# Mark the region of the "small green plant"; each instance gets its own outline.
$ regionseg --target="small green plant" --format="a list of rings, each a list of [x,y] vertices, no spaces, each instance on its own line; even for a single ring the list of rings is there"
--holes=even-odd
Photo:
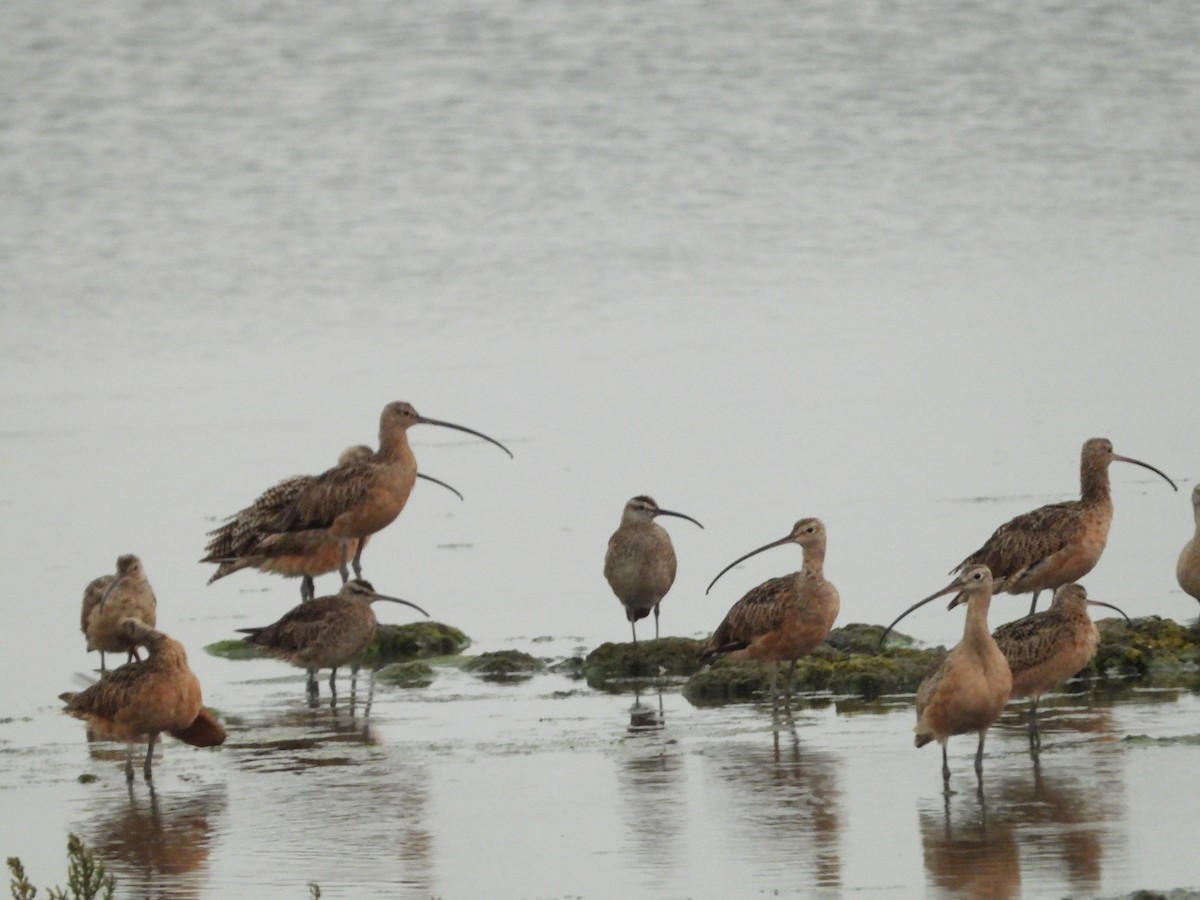
[[[47,888],[47,900],[111,900],[115,890],[115,878],[106,874],[104,864],[97,860],[93,851],[85,846],[73,832],[68,838],[68,888]],[[14,900],[33,900],[39,892],[28,879],[20,859],[16,857],[8,857],[7,865],[12,877],[10,888]]]

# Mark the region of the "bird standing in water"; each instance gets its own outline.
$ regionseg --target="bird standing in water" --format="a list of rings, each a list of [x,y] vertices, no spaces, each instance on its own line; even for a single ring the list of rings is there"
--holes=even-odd
[[[676,575],[677,561],[669,535],[654,519],[662,515],[683,518],[703,528],[698,521],[685,514],[660,508],[651,496],[639,495],[629,500],[624,507],[620,526],[610,537],[604,563],[604,575],[612,590],[624,607],[633,635],[633,643],[637,643],[635,622],[653,612],[655,619],[655,640],[659,638],[659,605],[672,586]]]

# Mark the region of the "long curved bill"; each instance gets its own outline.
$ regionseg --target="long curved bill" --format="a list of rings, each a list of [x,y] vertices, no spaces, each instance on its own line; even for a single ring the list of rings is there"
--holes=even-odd
[[[102,609],[106,600],[120,583],[127,577],[124,573],[120,575],[116,576],[103,593],[99,602],[97,605],[97,609]]]
[[[1132,458],[1119,455],[1114,453],[1112,456],[1112,460],[1126,462],[1140,466],[1154,472],[1163,478],[1174,490],[1178,491],[1177,486],[1173,480],[1163,472],[1155,467],[1149,464]]]
[[[919,601],[908,608],[889,624],[880,637],[879,646],[881,651],[888,634],[902,619],[922,606],[938,598],[955,591],[961,592],[962,582],[957,578],[944,588]],[[957,596],[947,608],[953,608],[958,602]]]
[[[740,563],[753,556],[766,550],[792,542],[792,537],[790,533],[788,536],[769,543],[749,552],[730,563],[717,574],[706,589],[706,595],[711,589],[711,588],[722,575]]]
[[[455,494],[460,500],[460,501],[464,499],[463,495],[456,489],[447,483],[428,475],[418,472],[417,477],[441,486]]]
[[[379,600],[398,603],[408,606],[416,610],[426,617],[430,615],[420,606],[412,602],[399,598],[392,597],[375,593],[372,598],[373,602]]]
[[[1089,606],[1101,606],[1118,612],[1123,617],[1124,617],[1127,623],[1131,623],[1131,619],[1125,612],[1115,605],[1106,602],[1091,600],[1090,599],[1086,601]]]
[[[473,435],[493,444],[501,449],[512,458],[513,454],[507,447],[498,441],[482,433],[463,426],[441,420],[418,416],[417,421],[424,424],[430,424],[461,431]]]
[[[699,521],[685,514],[678,512],[659,508],[654,515],[665,515],[682,518],[689,521],[703,529],[704,527]]]

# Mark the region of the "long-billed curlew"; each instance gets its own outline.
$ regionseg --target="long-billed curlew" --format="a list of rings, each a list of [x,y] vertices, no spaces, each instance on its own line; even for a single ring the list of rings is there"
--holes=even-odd
[[[229,517],[220,527],[209,532],[210,539],[202,562],[218,564],[217,570],[209,579],[208,584],[248,567],[288,577],[301,577],[301,599],[310,600],[315,596],[314,577],[338,570],[342,560],[342,548],[338,542],[315,543],[297,538],[276,540],[269,555],[259,555],[266,525],[282,513],[316,480],[317,476],[302,475],[285,479],[261,494],[253,503]],[[339,457],[338,466],[363,463],[373,459],[375,451],[365,445],[356,445],[346,449]],[[417,477],[445,487],[462,499],[462,494],[446,482],[418,472]],[[354,554],[369,541],[368,537],[349,540],[349,553]]]
[[[496,440],[464,426],[421,416],[407,402],[392,402],[385,406],[380,418],[379,448],[370,459],[337,466],[317,476],[294,496],[263,519],[257,529],[258,539],[241,556],[257,559],[272,556],[295,547],[296,540],[312,544],[338,543],[341,551],[338,567],[344,582],[349,579],[348,564],[352,564],[356,576],[361,576],[362,540],[381,530],[394,521],[406,504],[417,477],[417,462],[407,440],[407,430],[417,424],[431,424],[468,433],[498,446],[511,457],[511,451]]]
[[[675,580],[677,563],[671,540],[666,530],[653,521],[660,514],[682,518],[704,528],[697,520],[685,514],[660,508],[651,496],[639,495],[629,500],[624,507],[620,525],[609,539],[604,565],[604,575],[612,590],[624,607],[636,643],[636,621],[653,612],[655,619],[655,640],[659,638],[659,605]]]
[[[1128,616],[1116,606],[1100,601],[1089,600],[1083,585],[1071,583],[1055,589],[1052,604],[1048,609],[1002,625],[992,632],[993,638],[1008,662],[1012,675],[1011,699],[1030,697],[1030,740],[1037,744],[1036,715],[1039,697],[1082,670],[1096,654],[1099,642],[1099,631],[1087,611],[1087,605],[1101,606],[1115,610],[1128,620]]]
[[[316,671],[331,667],[330,685],[331,691],[335,689],[336,670],[362,651],[374,637],[378,623],[370,603],[380,600],[407,605],[428,616],[421,607],[407,600],[385,596],[377,593],[369,582],[361,579],[352,579],[344,583],[340,593],[301,603],[274,623],[265,627],[238,629],[247,642],[266,649],[295,666],[307,669],[309,677],[307,687],[310,694],[317,693]]]
[[[102,736],[126,742],[126,780],[133,781],[133,744],[146,741],[148,746],[143,769],[145,780],[152,781],[152,749],[159,734],[165,732],[196,746],[213,746],[224,742],[225,733],[219,722],[203,708],[200,684],[188,666],[186,652],[178,641],[134,618],[125,618],[120,626],[126,641],[143,646],[149,651],[146,660],[124,664],[106,675],[82,692],[60,694],[69,714],[85,720],[93,730]]]
[[[788,697],[797,659],[809,653],[827,637],[839,612],[840,600],[837,590],[824,576],[823,567],[826,551],[826,530],[820,518],[805,518],[796,522],[788,535],[745,554],[721,570],[709,585],[709,590],[724,573],[746,559],[768,549],[790,543],[798,544],[803,549],[803,568],[793,574],[769,579],[747,593],[735,603],[716,630],[699,651],[704,660],[723,654],[732,659],[748,659],[772,662],[771,686],[773,704],[779,696],[777,683],[779,662],[785,660],[790,662],[785,687]]]
[[[81,611],[81,628],[87,640],[87,649],[101,651],[101,673],[106,671],[105,652],[127,652],[129,662],[138,659],[136,642],[131,641],[120,622],[127,617],[138,619],[151,628],[156,625],[156,599],[139,558],[131,554],[119,556],[116,565],[116,574],[100,576],[88,584],[83,596]]]
[[[1192,502],[1196,527],[1195,534],[1184,547],[1178,559],[1176,573],[1178,582],[1183,590],[1194,598],[1200,601],[1200,484],[1196,484],[1192,492]]]
[[[1104,550],[1113,514],[1108,466],[1114,461],[1128,462],[1155,472],[1177,490],[1175,483],[1157,468],[1135,459],[1115,454],[1111,442],[1104,438],[1091,438],[1083,444],[1081,456],[1081,499],[1046,505],[1016,517],[998,528],[984,544],[952,570],[951,574],[964,571],[972,565],[987,565],[993,574],[993,592],[1018,594],[1034,592],[1030,613],[1035,612],[1039,593],[1080,579],[1094,568]]]
[[[898,622],[919,607],[948,593],[959,592],[949,603],[948,610],[965,601],[967,609],[962,640],[929,671],[918,688],[916,706],[915,746],[919,748],[935,739],[943,746],[943,778],[948,784],[950,773],[947,758],[947,741],[953,735],[978,732],[979,739],[974,768],[982,785],[982,761],[986,732],[1002,712],[1012,688],[1013,678],[1008,663],[988,630],[987,615],[993,590],[993,579],[986,565],[972,565],[960,573],[948,586],[913,605],[898,616],[881,635],[880,646]]]

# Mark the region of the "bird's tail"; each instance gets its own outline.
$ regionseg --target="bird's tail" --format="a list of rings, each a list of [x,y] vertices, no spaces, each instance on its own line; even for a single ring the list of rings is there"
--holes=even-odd
[[[170,732],[172,736],[190,745],[200,747],[211,747],[223,744],[227,736],[226,730],[213,713],[206,708],[202,708],[195,720],[186,728]]]

